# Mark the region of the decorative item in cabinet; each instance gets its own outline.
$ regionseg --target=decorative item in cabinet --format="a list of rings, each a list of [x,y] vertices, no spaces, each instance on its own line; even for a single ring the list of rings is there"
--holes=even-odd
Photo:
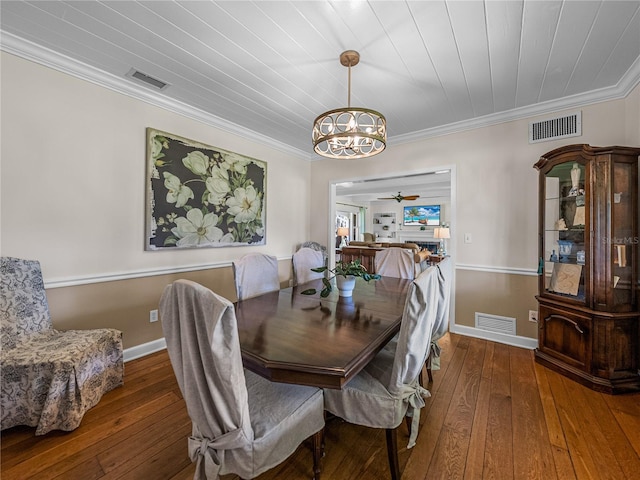
[[[395,238],[396,234],[396,213],[375,213],[373,219],[373,227],[374,233],[378,239],[383,238]]]
[[[611,393],[640,391],[640,262],[638,258],[639,209],[638,204],[638,164],[640,148],[628,147],[592,147],[588,145],[568,145],[554,150],[542,156],[535,166],[539,171],[539,295],[539,346],[535,353],[536,361],[596,390]]]

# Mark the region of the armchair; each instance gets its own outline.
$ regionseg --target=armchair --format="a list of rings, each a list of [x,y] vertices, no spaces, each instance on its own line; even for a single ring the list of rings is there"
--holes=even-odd
[[[35,435],[42,435],[54,429],[69,431],[78,427],[86,411],[96,405],[104,394],[123,383],[123,365],[122,332],[112,329],[99,329],[58,331],[53,328],[51,320],[39,262],[8,257],[0,257],[0,338],[1,342],[0,365],[2,372],[1,381],[1,428],[6,429],[18,425],[37,427]]]

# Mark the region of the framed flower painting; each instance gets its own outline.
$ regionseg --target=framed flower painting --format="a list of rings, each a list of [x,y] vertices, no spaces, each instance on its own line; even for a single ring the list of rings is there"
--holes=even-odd
[[[186,248],[264,245],[266,241],[266,175],[267,167],[265,162],[153,129],[147,127],[147,239],[146,250]]]

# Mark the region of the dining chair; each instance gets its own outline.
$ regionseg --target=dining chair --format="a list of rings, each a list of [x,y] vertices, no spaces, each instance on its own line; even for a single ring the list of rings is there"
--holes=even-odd
[[[411,448],[415,445],[419,426],[419,411],[425,405],[423,397],[429,397],[430,393],[419,384],[418,377],[426,359],[431,334],[437,311],[438,291],[438,279],[436,267],[431,267],[422,273],[411,283],[403,311],[402,321],[395,349],[384,349],[357,375],[340,390],[324,389],[325,410],[350,423],[386,430],[387,451],[392,480],[399,480],[400,474],[397,453],[397,439],[396,430],[405,416],[411,417],[409,442],[407,448]]]
[[[187,441],[190,459],[196,463],[195,480],[215,480],[221,475],[234,473],[244,479],[253,478],[283,462],[308,438],[312,438],[314,479],[319,480],[322,436],[324,428],[323,395],[319,388],[272,382],[243,368],[237,322],[233,304],[200,284],[186,280],[178,280],[166,287],[160,299],[159,311],[170,360],[192,422],[192,434]]]
[[[232,263],[235,286],[238,300],[249,298],[280,289],[277,257],[260,253],[251,253],[245,255]]]
[[[324,272],[315,272],[310,269],[325,266],[325,261],[321,251],[311,249],[311,248],[304,247],[301,248],[293,254],[292,260],[294,276],[294,284],[297,285],[305,283],[309,281],[319,279],[324,277]]]
[[[122,331],[111,329],[57,330],[53,328],[40,265],[38,261],[7,257],[0,257],[0,371],[0,389],[1,429],[21,425],[36,427],[35,435],[43,435],[52,430],[70,431],[79,427],[85,413],[99,402],[103,394],[123,384],[123,356]]]
[[[438,342],[448,331],[452,273],[452,262],[450,257],[446,257],[436,265],[438,272],[438,307],[435,320],[432,331],[428,357],[425,366],[427,371],[429,382],[433,381],[432,370],[436,370],[440,369],[440,357],[441,349]],[[420,384],[424,386],[424,382],[421,370],[420,377]]]
[[[375,272],[383,276],[389,276],[398,278],[413,279],[415,276],[415,268],[414,253],[410,250],[397,247],[389,247],[375,252]]]

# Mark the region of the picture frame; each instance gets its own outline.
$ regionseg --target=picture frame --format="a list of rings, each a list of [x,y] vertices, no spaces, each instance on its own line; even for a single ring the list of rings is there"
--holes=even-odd
[[[582,265],[563,263],[554,263],[551,278],[549,291],[574,296],[578,295],[580,284],[580,280],[583,267]]]
[[[263,161],[152,128],[146,128],[147,189],[146,230],[145,250],[165,250],[191,248],[266,245],[266,198],[267,164]]]
[[[440,225],[441,205],[412,205],[403,207],[403,226],[436,226]]]

